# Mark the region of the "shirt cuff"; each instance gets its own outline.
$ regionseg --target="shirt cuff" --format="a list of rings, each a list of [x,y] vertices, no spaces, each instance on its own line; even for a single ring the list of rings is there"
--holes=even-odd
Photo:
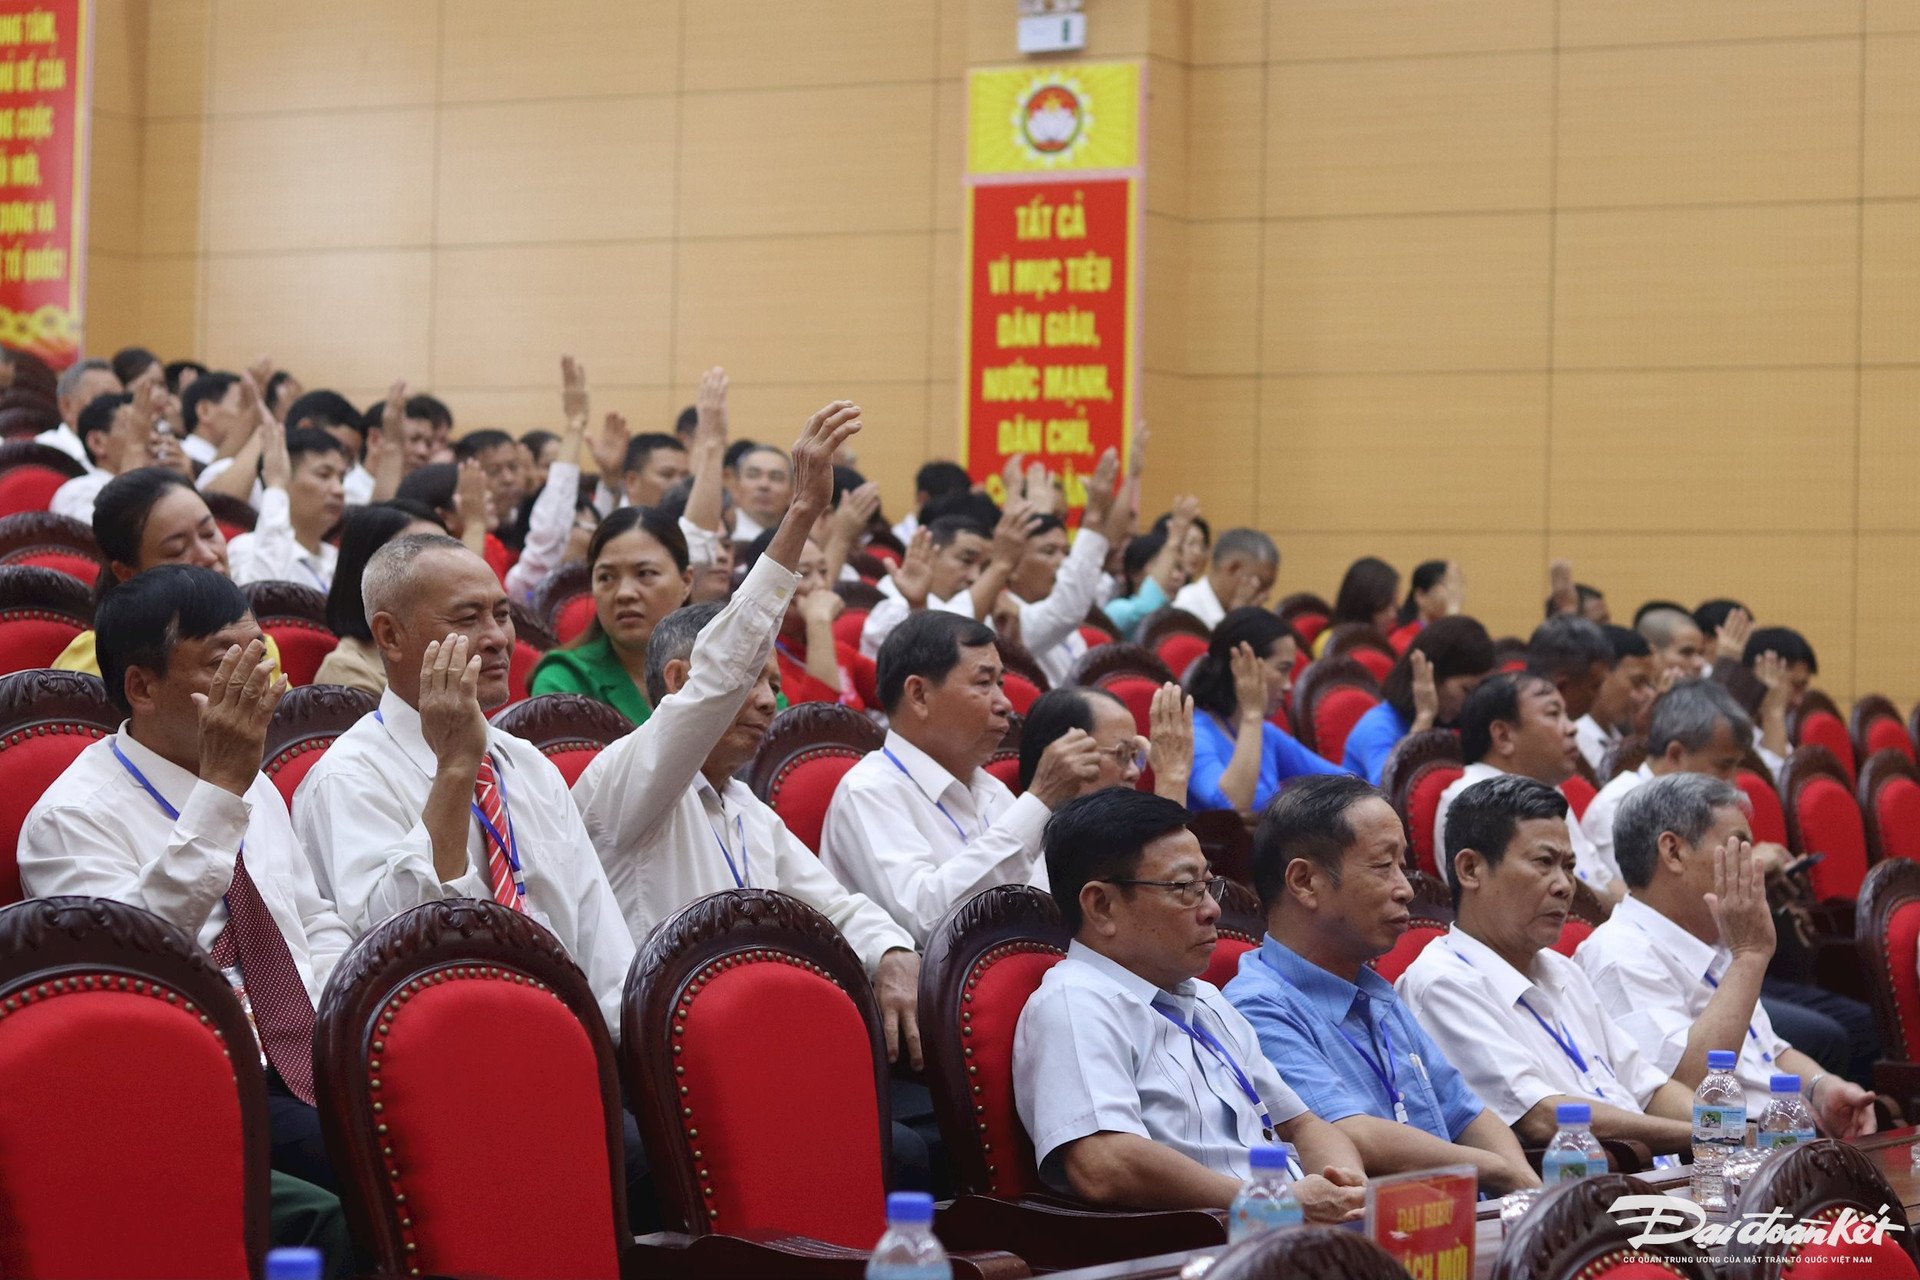
[[[765,555],[757,559],[735,597],[759,606],[777,621],[783,618],[799,581],[799,575]]]

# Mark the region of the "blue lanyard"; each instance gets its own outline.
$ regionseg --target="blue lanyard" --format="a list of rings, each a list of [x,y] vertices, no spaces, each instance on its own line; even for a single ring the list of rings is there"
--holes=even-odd
[[[1264,1136],[1271,1141],[1274,1136],[1274,1127],[1269,1110],[1236,1060],[1214,1035],[1195,1021],[1189,1024],[1169,1009],[1155,1002],[1153,1008],[1205,1049],[1231,1073],[1239,1089],[1257,1111]]]
[[[751,888],[750,877],[750,861],[747,844],[744,838],[743,815],[737,814],[735,824],[737,840],[741,847],[740,861],[737,865],[720,832],[709,820],[709,826],[724,857],[737,888]],[[724,802],[722,802],[722,816],[724,820]]]
[[[297,558],[297,561],[313,580],[321,591],[325,592],[330,590],[330,584],[322,578],[320,574],[305,560]]]
[[[165,815],[172,821],[178,821],[180,815],[177,809],[167,801],[121,750],[115,738],[109,738],[108,743],[112,753],[123,768],[154,801]],[[237,857],[244,853],[244,839],[236,852]],[[226,903],[227,895],[223,892],[222,899]]]
[[[964,845],[972,840],[940,800],[932,800],[933,805],[952,825]],[[904,765],[890,748],[883,747],[883,754],[902,774],[912,781],[912,776]],[[914,789],[924,795],[924,791],[920,791],[919,785],[915,781]]]
[[[1747,1032],[1754,1045],[1759,1051],[1764,1064],[1771,1065],[1774,1060],[1772,1055],[1762,1045],[1755,1029],[1749,1019],[1747,1026]],[[1719,984],[1709,970],[1703,977],[1711,988],[1718,990]]]
[[[470,801],[470,811],[484,830],[506,854],[512,874],[516,896],[524,903],[526,891],[522,866],[517,847],[517,839],[511,815],[510,799],[501,768],[489,751],[487,760],[494,765],[495,782],[500,794],[501,805],[507,824],[507,830],[504,837],[492,823],[477,801]],[[385,728],[383,713],[377,708],[373,717]]]
[[[1576,1040],[1560,1019],[1558,1032],[1522,997],[1517,1003],[1528,1012],[1555,1043],[1583,1077],[1589,1075],[1589,1068]],[[1477,969],[1477,965],[1466,955],[1449,946],[1448,950],[1469,967]]]
[[[1389,1031],[1385,1022],[1377,1023],[1382,1043],[1382,1053],[1377,1060],[1370,1048],[1363,1045],[1336,1022],[1335,1029],[1361,1057],[1385,1089],[1394,1111],[1396,1122],[1409,1123],[1408,1114],[1401,1091],[1397,1087],[1397,1065],[1394,1061]]]

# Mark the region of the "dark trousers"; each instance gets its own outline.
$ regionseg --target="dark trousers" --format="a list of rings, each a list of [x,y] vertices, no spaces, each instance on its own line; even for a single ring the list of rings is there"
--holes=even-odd
[[[330,1192],[338,1192],[339,1182],[326,1151],[316,1108],[307,1105],[294,1096],[275,1072],[269,1070],[267,1096],[271,1168]]]
[[[1871,1089],[1873,1064],[1880,1057],[1881,1047],[1870,1006],[1817,986],[1768,977],[1763,984],[1762,1003],[1777,1032],[1796,1048],[1814,1058],[1825,1069]]]
[[[891,1186],[887,1189],[925,1191],[945,1198],[953,1193],[929,1091],[923,1084],[893,1077],[890,1081],[890,1104],[892,1115],[891,1153]]]

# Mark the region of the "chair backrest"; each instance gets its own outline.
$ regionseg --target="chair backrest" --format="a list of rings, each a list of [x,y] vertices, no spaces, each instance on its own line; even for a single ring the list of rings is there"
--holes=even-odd
[[[1785,811],[1779,791],[1769,774],[1742,767],[1734,780],[1747,797],[1752,807],[1752,831],[1756,841],[1787,845],[1788,839]]]
[[[90,526],[72,518],[44,511],[32,511],[0,517],[0,565],[32,565],[56,570],[71,575],[89,589],[95,584],[105,564]]]
[[[1409,871],[1408,877],[1415,894],[1409,905],[1410,925],[1388,952],[1371,962],[1375,971],[1389,982],[1395,982],[1433,939],[1443,936],[1454,920],[1450,892],[1445,883],[1422,871]]]
[[[1884,1215],[1893,1226],[1877,1243],[1844,1241],[1772,1245],[1756,1253],[1764,1260],[1745,1269],[1745,1280],[1850,1280],[1871,1275],[1876,1280],[1913,1280],[1920,1275],[1920,1256],[1902,1201],[1874,1159],[1857,1147],[1830,1139],[1784,1149],[1762,1163],[1741,1191],[1735,1213],[1763,1215],[1775,1209],[1784,1211],[1786,1223],[1827,1223],[1849,1208],[1857,1218]]]
[[[1221,914],[1216,923],[1217,941],[1206,971],[1199,977],[1217,987],[1223,987],[1238,973],[1241,960],[1246,953],[1259,947],[1266,932],[1265,918],[1256,895],[1244,885],[1229,881],[1223,898]]]
[[[1881,1042],[1889,1059],[1920,1063],[1920,933],[1920,863],[1895,858],[1874,866],[1862,884],[1855,915],[1856,948],[1871,998]]]
[[[1596,797],[1598,790],[1590,780],[1577,774],[1563,782],[1558,788],[1567,801],[1572,812],[1573,819],[1577,822],[1583,818],[1587,809]]]
[[[926,1077],[959,1192],[1013,1197],[1042,1190],[1031,1141],[1018,1117],[1013,1088],[1012,1047],[1020,1013],[1048,970],[1064,956],[1070,939],[1051,895],[1029,885],[1003,885],[985,890],[956,906],[936,928],[923,952],[919,1004]]]
[[[1789,847],[1796,853],[1825,855],[1809,872],[1813,890],[1820,899],[1855,899],[1869,866],[1864,821],[1854,793],[1852,777],[1823,745],[1804,745],[1794,749],[1783,771],[1781,787]]]
[[[315,1076],[327,1149],[341,1175],[341,1197],[351,1229],[374,1269],[395,1274],[482,1274],[510,1279],[556,1275],[617,1277],[628,1240],[620,1095],[612,1043],[588,983],[557,940],[530,917],[487,900],[447,899],[415,907],[370,930],[341,958],[321,1000],[315,1036]]]
[[[1175,681],[1174,673],[1149,650],[1138,644],[1115,642],[1090,649],[1077,660],[1068,682],[1102,689],[1122,699],[1134,717],[1138,734],[1145,736],[1151,733],[1150,709],[1152,697],[1162,685]]]
[[[827,918],[791,897],[767,890],[735,889],[700,898],[660,924],[648,938],[627,982],[622,1019],[622,1066],[651,1163],[664,1217],[671,1227],[696,1235],[801,1235],[851,1248],[870,1249],[883,1232],[890,1145],[890,1092],[877,1003],[859,960]]]
[[[498,710],[491,718],[494,726],[534,744],[555,765],[569,786],[573,784],[602,749],[634,729],[633,723],[611,705],[583,695],[565,693],[536,695]]]
[[[1322,650],[1322,657],[1348,656],[1355,659],[1379,682],[1384,682],[1398,658],[1393,648],[1369,623],[1352,622],[1333,627]]]
[[[85,473],[85,467],[76,459],[58,449],[28,441],[13,441],[0,445],[0,515],[45,510],[57,490],[68,481]]]
[[[1030,652],[1021,643],[1006,636],[996,634],[995,643],[1004,668],[1003,688],[1015,711],[1024,716],[1041,694],[1051,689],[1050,681]]]
[[[532,612],[541,619],[559,643],[566,644],[584,631],[594,614],[590,569],[586,561],[569,561],[556,566],[535,589],[532,598]]]
[[[1563,924],[1561,931],[1552,948],[1555,952],[1570,958],[1593,932],[1594,926],[1586,921],[1569,916]]]
[[[515,645],[510,659],[509,682],[509,702],[521,701],[529,697],[529,680],[541,657],[558,646],[558,642],[543,620],[529,608],[517,601],[509,601],[509,609],[515,628]]]
[[[1849,716],[1848,727],[1857,760],[1863,762],[1880,750],[1896,750],[1911,761],[1920,761],[1914,742],[1894,703],[1882,695],[1870,694],[1856,699]]]
[[[246,500],[236,495],[213,492],[202,495],[223,533],[230,540],[242,533],[255,531],[260,513]]]
[[[10,441],[29,441],[40,433],[58,427],[63,421],[56,407],[38,401],[31,403],[12,403],[0,408],[0,438]],[[14,392],[8,391],[5,396],[12,396]]]
[[[756,796],[775,810],[797,838],[817,853],[828,807],[841,778],[866,755],[884,745],[884,734],[867,716],[833,703],[803,703],[776,714],[748,770],[746,780]]]
[[[1833,754],[1850,786],[1854,778],[1856,767],[1852,735],[1831,698],[1817,690],[1807,690],[1789,717],[1789,739],[1794,746],[1813,745],[1823,746]]]
[[[91,589],[66,573],[49,568],[17,564],[0,566],[0,673],[48,667],[73,640],[91,625],[94,604]]]
[[[835,642],[858,652],[866,621],[870,611],[863,609],[846,608],[833,621],[831,629]]]
[[[1408,829],[1409,850],[1417,869],[1444,879],[1444,869],[1440,866],[1441,850],[1436,847],[1434,837],[1436,819],[1442,794],[1465,773],[1462,765],[1436,761],[1419,770],[1409,784],[1402,817]]]
[[[1407,791],[1420,767],[1437,760],[1464,766],[1458,731],[1451,728],[1436,728],[1406,735],[1395,744],[1382,767],[1380,786],[1396,809],[1404,812]]]
[[[0,776],[7,781],[0,803],[0,906],[18,901],[22,895],[17,863],[17,843],[25,817],[44,792],[90,743],[113,732],[123,718],[106,697],[105,686],[98,677],[82,673],[46,670],[27,670],[0,676]]]
[[[366,690],[339,685],[311,684],[289,689],[275,710],[265,739],[263,770],[291,810],[293,795],[305,776],[335,739],[378,707],[379,699]]]
[[[1654,1195],[1654,1188],[1640,1178],[1620,1173],[1605,1173],[1578,1180],[1551,1184],[1524,1218],[1509,1228],[1491,1269],[1492,1280],[1670,1280],[1710,1280],[1714,1274],[1703,1255],[1686,1243],[1650,1243],[1637,1249],[1629,1243],[1639,1230],[1608,1212],[1608,1207],[1622,1195]]]
[[[0,1274],[47,1276],[258,1276],[268,1244],[269,1150],[265,1080],[246,1016],[219,970],[184,932],[139,908],[101,898],[51,897],[18,904],[0,913],[0,1145]]]
[[[1920,859],[1920,769],[1910,757],[1893,747],[1864,756],[1857,787],[1857,797],[1863,818],[1869,861],[1876,864],[1888,858]]]
[[[1345,741],[1354,724],[1381,700],[1378,682],[1366,668],[1350,657],[1322,658],[1310,664],[1294,687],[1291,719],[1300,742],[1336,764],[1343,758]]]
[[[1301,633],[1303,640],[1309,644],[1327,624],[1332,614],[1332,607],[1323,597],[1311,592],[1296,592],[1283,597],[1275,607],[1275,613]],[[1308,634],[1301,623],[1303,618],[1312,621],[1312,634]]]
[[[1204,1273],[1211,1280],[1280,1280],[1297,1277],[1318,1280],[1407,1280],[1407,1271],[1379,1245],[1358,1232],[1334,1227],[1302,1226],[1258,1235],[1231,1246],[1217,1256],[1212,1267]]]
[[[311,684],[321,663],[339,642],[326,623],[325,595],[313,587],[291,582],[261,581],[243,587],[261,629],[273,638],[280,654],[281,669],[292,686]]]
[[[1187,825],[1199,841],[1213,874],[1224,877],[1250,890],[1252,885],[1252,834],[1245,817],[1234,810],[1203,810],[1190,814]]]

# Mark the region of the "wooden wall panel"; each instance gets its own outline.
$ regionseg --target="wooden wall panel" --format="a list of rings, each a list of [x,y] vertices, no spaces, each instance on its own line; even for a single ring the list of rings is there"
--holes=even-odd
[[[1893,698],[1904,711],[1920,700],[1920,671],[1913,659],[1915,634],[1920,631],[1920,534],[1863,534],[1859,539],[1857,568],[1859,587],[1854,645],[1858,657],[1853,686],[1858,693],[1878,693]],[[1817,683],[1832,690],[1837,684],[1829,668],[1831,647],[1816,649],[1822,668]]]
[[[1190,374],[1253,374],[1259,371],[1260,347],[1262,227],[1256,220],[1228,222],[1193,222],[1186,228],[1187,250],[1185,257],[1184,369]],[[1149,300],[1149,315],[1165,315],[1166,300],[1154,294]]]
[[[1861,374],[1858,520],[1861,531],[1920,533],[1920,508],[1914,497],[1920,490],[1920,368],[1865,369]]]
[[[1920,363],[1920,199],[1867,203],[1862,212],[1862,250],[1861,359],[1869,363]]]
[[[1189,186],[1187,215],[1194,220],[1255,217],[1263,213],[1263,145],[1267,70],[1257,64],[1192,69],[1189,74],[1189,126],[1185,145]],[[1157,162],[1157,156],[1149,156],[1149,166]]]
[[[1920,196],[1920,133],[1913,126],[1920,117],[1920,34],[1869,36],[1865,43],[1865,194],[1869,196]]]
[[[1269,0],[1268,61],[1277,63],[1303,59],[1385,57],[1554,47],[1554,0],[1379,0]]]
[[[828,86],[935,78],[936,0],[890,0],[884,5],[847,4],[837,0],[785,0],[772,6],[759,0],[703,0],[683,6],[684,19],[682,60],[684,88],[699,91],[755,89],[809,85]],[[1011,18],[1004,24],[1011,36]]]
[[[430,107],[217,118],[207,125],[205,224],[209,252],[222,253],[428,245],[432,239],[434,114]]]
[[[212,47],[208,81],[208,109],[216,115],[329,109],[349,111],[378,106],[423,105],[434,102],[441,7],[438,3],[392,3],[388,0],[329,0],[323,4],[288,4],[281,0],[214,0],[210,16]]]
[[[141,254],[185,254],[198,252],[202,246],[203,149],[205,133],[199,120],[182,118],[148,118],[143,126],[139,221],[139,247]]]
[[[443,103],[638,95],[670,92],[679,88],[680,0],[544,0],[536,7],[514,0],[459,0],[441,27],[439,98]]]
[[[1860,30],[1860,7],[1856,0],[1560,0],[1559,41],[1565,46],[1644,44],[1663,41],[1696,42],[1842,34],[1852,34]]]
[[[431,252],[425,248],[318,252],[289,255],[210,255],[206,260],[200,358],[215,367],[240,368],[267,352],[315,385],[382,387],[401,375],[424,388],[428,385],[429,335],[432,312]]]

